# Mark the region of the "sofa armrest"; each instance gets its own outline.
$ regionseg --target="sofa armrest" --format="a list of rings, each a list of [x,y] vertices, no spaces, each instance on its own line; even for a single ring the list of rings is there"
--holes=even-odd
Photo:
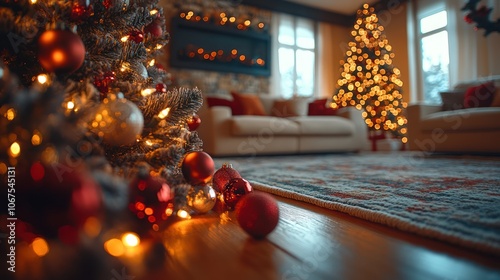
[[[203,141],[203,148],[206,152],[211,153],[215,153],[217,146],[217,140],[222,137],[225,137],[229,132],[229,121],[232,117],[231,108],[224,106],[215,106],[211,107],[203,106],[199,112],[198,112],[202,122],[197,131],[201,140]]]
[[[408,127],[409,149],[412,150],[419,150],[419,144],[424,137],[421,126],[421,121],[427,116],[433,113],[437,112],[442,111],[442,105],[435,105],[419,103],[415,103],[409,105],[407,109],[407,118],[408,122],[407,129]]]
[[[368,128],[366,123],[362,116],[362,112],[354,107],[349,106],[341,108],[337,111],[337,115],[351,120],[355,127],[356,141],[358,141],[358,146],[360,150],[364,149],[367,143],[368,139]]]
[[[413,103],[415,104],[410,104],[407,109],[408,115],[408,119],[421,119],[430,114],[438,112],[442,110],[442,105],[433,104]]]

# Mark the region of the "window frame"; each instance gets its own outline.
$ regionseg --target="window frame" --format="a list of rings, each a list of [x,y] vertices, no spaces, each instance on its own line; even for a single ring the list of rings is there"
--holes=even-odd
[[[423,53],[422,40],[425,38],[439,33],[445,31],[447,32],[448,40],[448,60],[452,59],[451,58],[450,45],[449,17],[448,12],[445,6],[439,5],[423,12],[418,14],[416,18],[416,33],[417,61],[416,61],[418,68],[417,74],[418,82],[418,88],[417,101],[430,102],[425,97],[424,77],[423,60],[424,56]],[[447,22],[445,26],[429,31],[425,33],[422,33],[421,28],[421,20],[428,17],[444,11],[447,11]],[[450,81],[451,75],[450,70],[450,63],[448,63],[448,83],[447,87],[450,88]]]
[[[292,15],[290,14],[280,14],[280,20],[278,20],[278,37],[279,39],[279,31],[281,23],[281,16],[285,15],[286,16],[292,18],[292,28],[294,36],[294,44],[292,45],[281,43],[277,38],[276,43],[276,54],[278,54],[280,49],[283,48],[288,49],[293,51],[293,71],[292,75],[293,83],[293,90],[290,94],[292,95],[285,94],[280,91],[280,96],[290,98],[296,95],[302,97],[311,97],[315,95],[317,84],[317,80],[318,54],[318,24],[315,20]],[[298,84],[297,86],[298,75],[297,54],[299,50],[312,51],[314,55],[313,73],[312,75],[313,79],[312,84],[312,92],[308,95],[300,95],[298,92]],[[312,28],[314,43],[314,48],[307,48],[298,46],[297,41],[297,29],[299,20],[303,20],[308,21],[312,24],[313,30]],[[279,70],[280,59],[278,55],[278,74],[280,75],[279,82],[279,88],[281,89],[282,82],[282,78],[281,73]]]

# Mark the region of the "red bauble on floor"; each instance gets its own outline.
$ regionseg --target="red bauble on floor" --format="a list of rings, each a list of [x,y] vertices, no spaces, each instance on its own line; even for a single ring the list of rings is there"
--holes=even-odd
[[[223,191],[224,201],[226,205],[229,209],[233,209],[243,196],[247,195],[253,191],[252,187],[248,181],[242,178],[233,178],[228,182]]]
[[[224,163],[221,168],[217,170],[213,176],[213,185],[214,189],[218,192],[222,192],[229,181],[234,178],[241,178],[241,176],[237,170],[233,169],[231,164],[227,163]]]
[[[275,199],[270,194],[258,192],[253,192],[241,198],[241,199],[236,206],[236,218],[241,228],[251,236],[257,239],[263,238],[273,231],[279,222],[279,208]]]

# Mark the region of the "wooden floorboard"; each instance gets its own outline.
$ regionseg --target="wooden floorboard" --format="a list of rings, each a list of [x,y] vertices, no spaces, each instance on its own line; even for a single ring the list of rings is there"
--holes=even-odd
[[[194,217],[190,220],[175,222],[163,234],[163,242],[168,253],[167,259],[157,271],[153,269],[135,279],[325,279],[500,279],[500,258],[480,253],[369,222],[360,219],[305,203],[278,197],[280,209],[280,221],[276,229],[265,240],[255,240],[246,235],[239,227],[232,212],[224,213],[211,213]]]

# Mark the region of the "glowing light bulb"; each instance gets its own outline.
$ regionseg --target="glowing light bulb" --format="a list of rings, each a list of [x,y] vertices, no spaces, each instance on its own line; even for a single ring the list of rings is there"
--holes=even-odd
[[[20,147],[19,143],[15,142],[11,144],[9,151],[10,155],[15,158],[18,157],[21,151],[21,147]]]
[[[128,232],[130,233],[124,233],[126,234],[122,235],[122,240],[123,244],[127,247],[135,247],[139,245],[140,243],[140,239],[138,235],[134,233]]]
[[[48,244],[45,239],[38,237],[33,240],[33,242],[29,245],[37,256],[42,257],[46,255],[49,251],[49,247]]]
[[[122,241],[116,238],[114,238],[109,240],[104,243],[104,248],[109,254],[113,256],[118,257],[124,254],[125,253],[125,249],[123,244]]]
[[[186,211],[181,209],[181,211],[180,209],[177,213],[177,216],[184,219],[189,219],[191,218],[190,214]]]
[[[170,111],[170,108],[167,108],[163,110],[158,114],[158,116],[161,120],[162,119],[166,118],[168,115]]]
[[[40,84],[44,84],[48,82],[48,75],[44,74],[41,74],[37,76],[37,80]]]

